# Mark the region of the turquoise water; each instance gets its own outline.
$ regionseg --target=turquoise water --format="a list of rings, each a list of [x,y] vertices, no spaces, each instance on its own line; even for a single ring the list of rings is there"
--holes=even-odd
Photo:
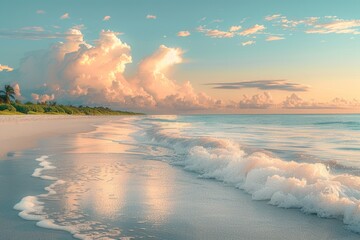
[[[38,188],[30,193],[24,194],[14,206],[22,218],[33,221],[40,227],[69,232],[77,239],[218,239],[225,236],[229,239],[237,239],[241,234],[258,239],[276,239],[293,237],[297,239],[345,239],[357,238],[360,229],[360,115],[204,115],[199,116],[150,116],[115,118],[98,126],[95,131],[56,138],[43,142],[40,148],[31,155],[38,155],[34,160],[34,168],[29,176],[47,186],[42,192]],[[277,228],[287,224],[290,231],[281,236]],[[312,226],[322,226],[326,224],[328,230],[324,231]],[[259,200],[282,209],[259,204]],[[264,227],[260,231],[257,227],[260,221]],[[305,216],[301,212],[317,216]],[[330,224],[328,219],[335,219]]]

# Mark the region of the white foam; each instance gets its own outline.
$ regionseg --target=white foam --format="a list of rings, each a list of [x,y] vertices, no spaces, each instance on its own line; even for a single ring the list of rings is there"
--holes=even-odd
[[[353,231],[360,232],[360,177],[348,174],[334,174],[326,165],[319,163],[301,163],[293,161],[286,161],[269,155],[261,151],[248,154],[244,152],[239,144],[233,141],[214,138],[197,138],[182,136],[178,133],[165,132],[154,125],[146,133],[152,143],[166,147],[174,150],[177,157],[174,163],[178,165],[182,165],[185,169],[199,173],[201,177],[216,179],[228,183],[249,193],[254,200],[266,200],[273,205],[284,208],[298,208],[307,213],[316,214],[320,217],[333,218],[340,218]]]

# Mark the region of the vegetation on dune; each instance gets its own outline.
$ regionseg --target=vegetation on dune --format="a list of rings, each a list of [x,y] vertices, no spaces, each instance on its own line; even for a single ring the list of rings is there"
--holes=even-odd
[[[58,105],[55,101],[32,103],[33,102],[28,102],[24,104],[19,101],[20,100],[15,100],[15,91],[10,85],[6,85],[4,90],[0,90],[0,115],[23,114],[50,114],[73,115],[139,115],[140,113],[113,110],[107,107],[94,107],[82,106],[62,105]]]

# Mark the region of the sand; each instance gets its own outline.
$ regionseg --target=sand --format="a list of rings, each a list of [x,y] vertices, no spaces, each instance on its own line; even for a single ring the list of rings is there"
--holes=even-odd
[[[40,140],[51,136],[88,131],[96,127],[94,125],[105,121],[111,118],[107,116],[93,117],[83,116],[43,115],[26,115],[24,116],[0,116],[0,160],[12,155],[17,151],[27,149],[34,146]]]
[[[84,212],[88,218],[97,219],[120,228],[124,236],[148,237],[153,235],[157,239],[306,239],[358,239],[358,235],[347,230],[340,221],[333,219],[324,219],[303,214],[297,209],[281,209],[267,204],[263,201],[252,201],[250,195],[217,181],[198,178],[196,174],[187,172],[180,168],[172,166],[165,162],[144,158],[140,151],[123,153],[129,148],[129,139],[125,139],[127,132],[126,125],[118,126],[122,133],[115,132],[112,127],[105,124],[115,118],[102,117],[34,116],[18,117],[13,116],[0,119],[1,133],[1,151],[4,161],[0,161],[0,239],[70,239],[74,239],[68,232],[37,227],[35,221],[27,221],[20,218],[13,206],[25,196],[44,193],[44,188],[51,183],[31,176],[38,164],[35,159],[42,155],[55,154],[49,160],[59,167],[50,173],[65,180],[70,187],[80,191],[65,197],[58,203],[63,203],[67,199],[71,204],[60,205],[60,209],[77,207],[79,213]],[[77,134],[81,132],[88,132],[95,129],[94,125],[104,126],[103,130],[90,134]],[[125,141],[115,142],[114,138]],[[82,192],[82,188],[90,189]]]

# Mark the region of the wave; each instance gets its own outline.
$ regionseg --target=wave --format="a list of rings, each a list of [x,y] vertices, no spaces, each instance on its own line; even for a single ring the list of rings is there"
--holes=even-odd
[[[184,169],[198,173],[201,177],[215,179],[234,186],[251,194],[253,200],[261,200],[266,201],[270,204],[283,208],[297,208],[308,214],[315,214],[320,217],[341,219],[346,226],[353,231],[360,233],[360,177],[349,174],[336,174],[326,165],[322,163],[304,163],[282,160],[263,151],[258,151],[247,153],[239,143],[226,139],[207,137],[190,137],[182,135],[181,132],[172,132],[162,129],[161,125],[155,123],[148,125],[143,141],[147,141],[151,144],[172,149],[175,156],[170,159],[172,164],[181,165]]]
[[[55,169],[57,167],[53,166],[48,160],[49,156],[42,156],[36,159],[39,163],[40,167],[35,169],[32,175],[33,177],[37,177],[46,180],[55,181],[44,189],[48,193],[41,194],[34,196],[26,196],[21,199],[19,203],[15,204],[13,208],[21,212],[17,215],[26,220],[37,221],[36,224],[39,227],[56,230],[66,231],[72,234],[74,238],[81,239],[90,239],[83,235],[78,233],[78,229],[74,226],[65,226],[54,223],[56,222],[52,219],[49,219],[49,216],[45,213],[44,208],[44,202],[40,201],[40,198],[48,197],[48,196],[56,194],[55,187],[66,182],[53,176],[44,175],[41,173],[45,170],[51,169]]]

